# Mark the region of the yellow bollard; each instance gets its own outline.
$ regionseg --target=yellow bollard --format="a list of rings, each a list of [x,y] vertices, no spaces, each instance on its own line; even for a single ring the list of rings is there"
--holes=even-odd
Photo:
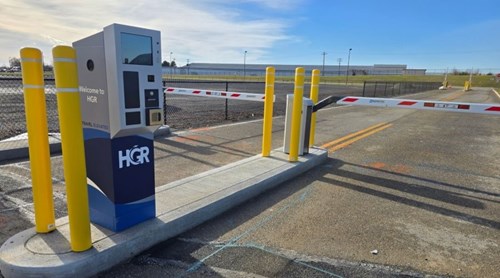
[[[464,86],[464,91],[469,91],[470,89],[469,85],[469,81],[465,81]]]
[[[270,156],[272,141],[272,134],[273,112],[274,89],[275,73],[275,69],[272,67],[266,67],[265,97],[264,106],[263,128],[262,151],[262,156],[266,157]]]
[[[44,89],[43,66],[42,55],[41,51],[35,48],[24,48],[20,50],[25,109],[29,148],[29,152],[32,182],[36,232],[39,233],[47,233],[55,229],[55,222],[51,172],[51,166],[48,135],[45,94]]]
[[[305,72],[303,67],[296,68],[295,77],[294,91],[293,104],[291,126],[291,136],[290,140],[289,161],[294,162],[298,161],[299,141],[302,109],[303,97],[304,73]]]
[[[313,105],[316,105],[318,101],[319,84],[320,78],[320,70],[316,69],[315,68],[312,72],[310,98],[313,102]],[[314,143],[315,139],[315,134],[316,116],[316,112],[313,112],[311,117],[310,134],[309,147],[312,147]]]
[[[76,58],[76,52],[72,47],[66,46],[57,46],[52,49],[54,64],[54,69],[61,136],[61,141],[63,157],[64,174],[67,192],[67,203],[70,231],[71,247],[74,252],[84,251],[92,247],[90,231],[90,220],[88,198],[83,133],[80,105],[80,96],[78,90],[78,82]]]

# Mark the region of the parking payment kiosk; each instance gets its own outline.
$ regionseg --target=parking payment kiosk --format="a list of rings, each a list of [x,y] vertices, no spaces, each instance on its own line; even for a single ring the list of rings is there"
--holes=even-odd
[[[155,216],[154,152],[153,145],[153,133],[163,122],[163,99],[162,88],[160,32],[146,29],[116,24],[104,27],[103,31],[73,43],[77,56],[83,127],[84,131],[85,149],[91,221],[114,231],[120,231]]]

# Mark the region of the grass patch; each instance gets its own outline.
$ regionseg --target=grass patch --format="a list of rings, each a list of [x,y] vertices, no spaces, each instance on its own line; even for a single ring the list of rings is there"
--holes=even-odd
[[[363,75],[358,75],[356,76],[349,76],[348,83],[351,84],[361,84],[366,81],[407,82],[442,82],[444,79],[444,75]],[[265,82],[265,76],[246,76],[244,80],[242,76],[204,75],[174,75],[172,79],[193,80],[207,80],[232,81]],[[472,77],[472,87],[489,87],[500,88],[500,85],[495,80],[494,76],[481,75]],[[463,86],[465,82],[469,80],[469,76],[461,75],[449,75],[447,80],[451,86]],[[346,76],[323,76],[319,79],[321,83],[334,83],[345,84],[346,80]],[[294,77],[292,76],[276,76],[276,82],[294,82]],[[305,81],[310,83],[310,76],[306,76]],[[170,79],[170,75],[169,74],[162,76],[166,79]]]

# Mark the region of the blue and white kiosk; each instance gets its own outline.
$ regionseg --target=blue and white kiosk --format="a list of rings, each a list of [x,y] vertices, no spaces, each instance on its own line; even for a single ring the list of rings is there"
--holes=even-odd
[[[161,67],[161,53],[160,32],[146,29],[117,24],[104,27],[103,31],[73,43],[77,53],[79,85],[84,133],[87,175],[91,221],[114,231],[120,231],[151,218],[155,218],[155,194],[153,132],[163,123],[163,101]]]

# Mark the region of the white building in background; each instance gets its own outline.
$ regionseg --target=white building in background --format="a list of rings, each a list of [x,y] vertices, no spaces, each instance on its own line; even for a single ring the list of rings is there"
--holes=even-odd
[[[293,76],[297,67],[305,67],[306,74],[310,74],[313,69],[323,70],[323,65],[274,65],[252,64],[230,64],[208,63],[192,63],[181,67],[173,68],[164,67],[163,74],[204,75],[219,75],[260,76],[265,75],[265,70],[267,66],[275,66],[276,76]],[[408,69],[406,65],[375,64],[371,66],[350,65],[348,70],[350,75],[426,75],[426,69]],[[347,72],[347,65],[325,65],[322,75],[327,76],[345,76]]]

